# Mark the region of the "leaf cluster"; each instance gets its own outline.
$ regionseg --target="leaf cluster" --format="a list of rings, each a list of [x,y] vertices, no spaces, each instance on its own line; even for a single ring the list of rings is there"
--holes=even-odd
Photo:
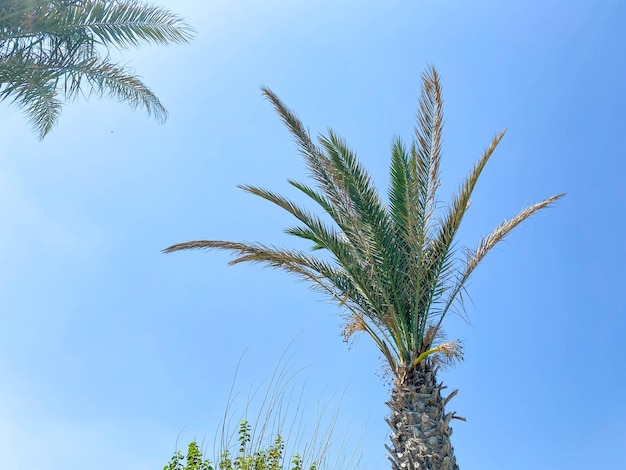
[[[8,99],[26,112],[40,138],[44,137],[58,121],[63,101],[93,94],[110,96],[127,103],[133,108],[141,107],[160,121],[165,121],[168,112],[153,92],[128,68],[110,61],[111,48],[120,50],[145,44],[187,43],[193,36],[193,29],[176,15],[165,9],[133,0],[0,0],[0,101]]]
[[[305,161],[315,186],[291,180],[290,184],[319,206],[330,223],[291,200],[269,190],[249,185],[240,186],[243,190],[271,202],[294,216],[299,225],[285,229],[286,233],[310,241],[312,252],[280,248],[263,244],[210,240],[194,241],[170,246],[165,252],[190,249],[217,249],[231,251],[236,255],[231,264],[246,262],[259,263],[294,274],[325,293],[346,311],[345,338],[349,339],[354,333],[365,332],[373,339],[386,359],[394,375],[400,376],[423,360],[436,360],[450,364],[463,357],[459,342],[441,342],[444,336],[441,324],[451,311],[463,312],[463,291],[470,276],[490,250],[518,225],[536,212],[553,204],[562,194],[552,196],[526,208],[481,239],[477,247],[458,252],[455,241],[460,225],[470,205],[472,193],[483,170],[505,133],[498,132],[463,182],[450,203],[444,204],[439,199],[442,131],[443,127],[443,102],[439,74],[431,67],[422,76],[422,88],[413,139],[408,146],[399,137],[392,142],[388,201],[383,201],[369,175],[345,141],[331,129],[314,141],[295,114],[269,89],[262,90],[291,133]],[[325,250],[330,256],[316,256],[319,250]]]
[[[243,420],[240,424],[238,435],[239,447],[238,451],[234,457],[228,449],[223,452],[216,468],[209,459],[205,459],[195,440],[189,444],[187,454],[183,455],[181,451],[176,451],[168,464],[162,470],[287,470],[303,470],[303,460],[297,452],[289,463],[285,464],[283,455],[285,446],[281,436],[277,435],[273,443],[265,449],[254,450],[250,449],[251,435],[251,427],[247,421]],[[317,464],[313,463],[305,470],[316,470]]]

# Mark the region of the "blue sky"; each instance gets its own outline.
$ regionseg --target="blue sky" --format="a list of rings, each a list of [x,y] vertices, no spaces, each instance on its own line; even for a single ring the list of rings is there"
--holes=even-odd
[[[0,104],[0,214],[4,227],[0,235],[0,451],[6,469],[162,469],[175,447],[197,437],[211,443],[219,428],[238,361],[234,415],[244,410],[248,394],[271,375],[286,348],[296,390],[302,390],[303,443],[323,402],[339,407],[335,437],[352,436],[346,447],[360,449],[364,469],[388,468],[385,458],[387,385],[377,374],[381,364],[374,347],[363,337],[351,350],[341,341],[338,310],[289,276],[255,266],[228,267],[226,254],[193,252],[162,255],[160,250],[174,243],[200,238],[291,243],[281,230],[293,222],[277,209],[236,189],[238,183],[251,183],[293,195],[285,180],[306,178],[305,168],[288,134],[258,90],[262,84],[271,87],[316,134],[330,126],[347,139],[384,192],[391,137],[410,138],[422,71],[432,63],[442,75],[446,114],[442,196],[449,196],[499,128],[509,130],[479,184],[459,242],[469,244],[523,207],[554,193],[569,192],[566,198],[524,224],[488,256],[470,284],[469,325],[454,316],[447,325],[449,337],[465,339],[466,361],[440,377],[460,394],[448,405],[468,422],[454,421],[453,446],[462,469],[601,468],[626,459],[626,358],[624,207],[624,164],[626,4],[620,1],[463,2],[441,1],[333,2],[160,0],[193,23],[199,34],[191,45],[128,51],[121,60],[136,68],[167,107],[171,116],[164,126],[110,99],[67,104],[57,128],[40,143],[19,111],[7,103]]]

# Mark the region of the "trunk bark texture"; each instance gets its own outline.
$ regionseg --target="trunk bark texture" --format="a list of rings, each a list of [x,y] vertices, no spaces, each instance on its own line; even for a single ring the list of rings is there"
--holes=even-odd
[[[421,362],[412,370],[407,372],[404,377],[397,378],[391,393],[391,399],[387,403],[391,410],[391,414],[386,420],[391,428],[392,449],[386,445],[393,470],[459,470],[449,438],[453,432],[449,424],[455,412],[445,413],[444,407],[457,392],[452,392],[448,397],[442,398],[441,391],[444,387],[436,382],[436,370],[428,359]]]

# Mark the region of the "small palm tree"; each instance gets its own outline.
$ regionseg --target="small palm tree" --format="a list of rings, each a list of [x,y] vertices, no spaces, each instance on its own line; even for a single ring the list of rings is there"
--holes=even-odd
[[[440,366],[452,364],[462,358],[461,344],[456,341],[445,341],[442,326],[449,313],[462,310],[462,295],[469,277],[488,252],[520,223],[564,195],[555,195],[528,207],[481,239],[476,248],[459,254],[454,242],[477,180],[504,134],[498,133],[469,174],[448,206],[443,208],[437,197],[440,180],[441,140],[443,123],[440,79],[435,69],[431,68],[422,75],[423,85],[413,142],[408,147],[398,138],[392,143],[388,204],[383,203],[370,178],[346,143],[331,130],[315,144],[297,117],[268,89],[262,89],[294,137],[317,187],[290,180],[289,183],[318,204],[332,221],[332,225],[293,202],[273,192],[254,186],[240,186],[243,190],[272,202],[293,215],[301,224],[285,230],[289,234],[311,241],[313,250],[324,250],[328,256],[315,256],[310,253],[264,245],[222,241],[195,241],[170,246],[165,252],[192,249],[219,249],[234,252],[237,256],[230,264],[245,262],[262,263],[294,274],[330,296],[345,312],[345,338],[362,331],[372,338],[387,362],[393,377],[388,423],[391,428],[392,447],[388,447],[393,469],[458,469],[450,439],[450,420],[456,416],[443,410],[456,391],[444,399],[436,375]]]
[[[67,100],[92,94],[113,96],[130,104],[133,108],[142,107],[162,122],[168,113],[155,94],[135,75],[129,69],[109,61],[110,48],[124,49],[144,43],[162,44],[189,42],[194,32],[180,17],[164,9],[133,0],[0,0],[0,101],[10,99],[26,112],[40,138],[44,137],[58,121],[62,105],[61,95]]]

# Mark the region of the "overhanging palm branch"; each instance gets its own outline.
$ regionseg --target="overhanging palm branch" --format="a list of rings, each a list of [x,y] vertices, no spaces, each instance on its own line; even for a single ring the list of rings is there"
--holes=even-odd
[[[113,1],[101,0],[0,0],[0,101],[10,99],[26,112],[40,137],[45,136],[58,120],[62,104],[61,96],[66,100],[93,94],[112,96],[128,103],[133,107],[143,107],[151,115],[162,121],[167,118],[167,111],[157,98],[143,82],[126,68],[109,61],[110,47],[121,49],[143,44],[163,44],[188,42],[193,35],[193,30],[180,18],[167,10],[132,0]]]
[[[454,241],[480,175],[504,134],[498,133],[464,181],[450,204],[442,210],[436,193],[440,185],[441,137],[443,124],[441,88],[438,73],[431,67],[422,76],[423,85],[414,139],[408,148],[399,138],[392,143],[388,203],[383,203],[370,178],[350,148],[331,130],[314,142],[298,118],[268,88],[262,90],[292,134],[305,160],[316,187],[289,180],[290,184],[314,201],[333,222],[327,223],[295,202],[273,192],[254,186],[241,186],[245,191],[269,201],[293,215],[300,224],[285,230],[289,234],[311,241],[313,253],[283,249],[265,245],[222,241],[194,241],[170,246],[165,252],[192,249],[217,249],[230,251],[236,255],[231,264],[246,262],[260,263],[295,274],[326,294],[346,311],[345,336],[349,337],[356,332],[365,332],[374,340],[396,375],[410,371],[426,358],[448,362],[461,359],[459,342],[445,342],[442,322],[462,293],[471,274],[489,251],[519,224],[538,211],[551,205],[564,194],[555,195],[528,207],[481,239],[477,248],[460,257],[454,247]],[[327,251],[328,257],[316,256],[318,250]]]
[[[100,96],[106,95],[127,103],[133,108],[142,107],[162,123],[167,117],[167,111],[158,98],[141,80],[127,69],[102,59],[89,58],[79,62],[73,61],[66,63],[46,64],[42,63],[34,64],[28,61],[18,63],[19,57],[14,57],[9,60],[10,71],[0,70],[0,81],[6,78],[5,87],[0,90],[0,99],[10,97],[14,103],[26,110],[34,126],[43,138],[56,123],[60,114],[62,103],[58,98],[58,81],[63,80],[63,93],[66,100],[72,100],[81,96],[88,97],[93,94]]]
[[[80,38],[98,43],[108,47],[122,48],[135,47],[144,43],[163,44],[188,42],[195,32],[178,16],[163,8],[131,0],[0,0],[0,42],[12,41],[11,46],[17,41],[21,46],[31,47],[35,45],[33,37],[41,41],[62,46],[64,42]]]

